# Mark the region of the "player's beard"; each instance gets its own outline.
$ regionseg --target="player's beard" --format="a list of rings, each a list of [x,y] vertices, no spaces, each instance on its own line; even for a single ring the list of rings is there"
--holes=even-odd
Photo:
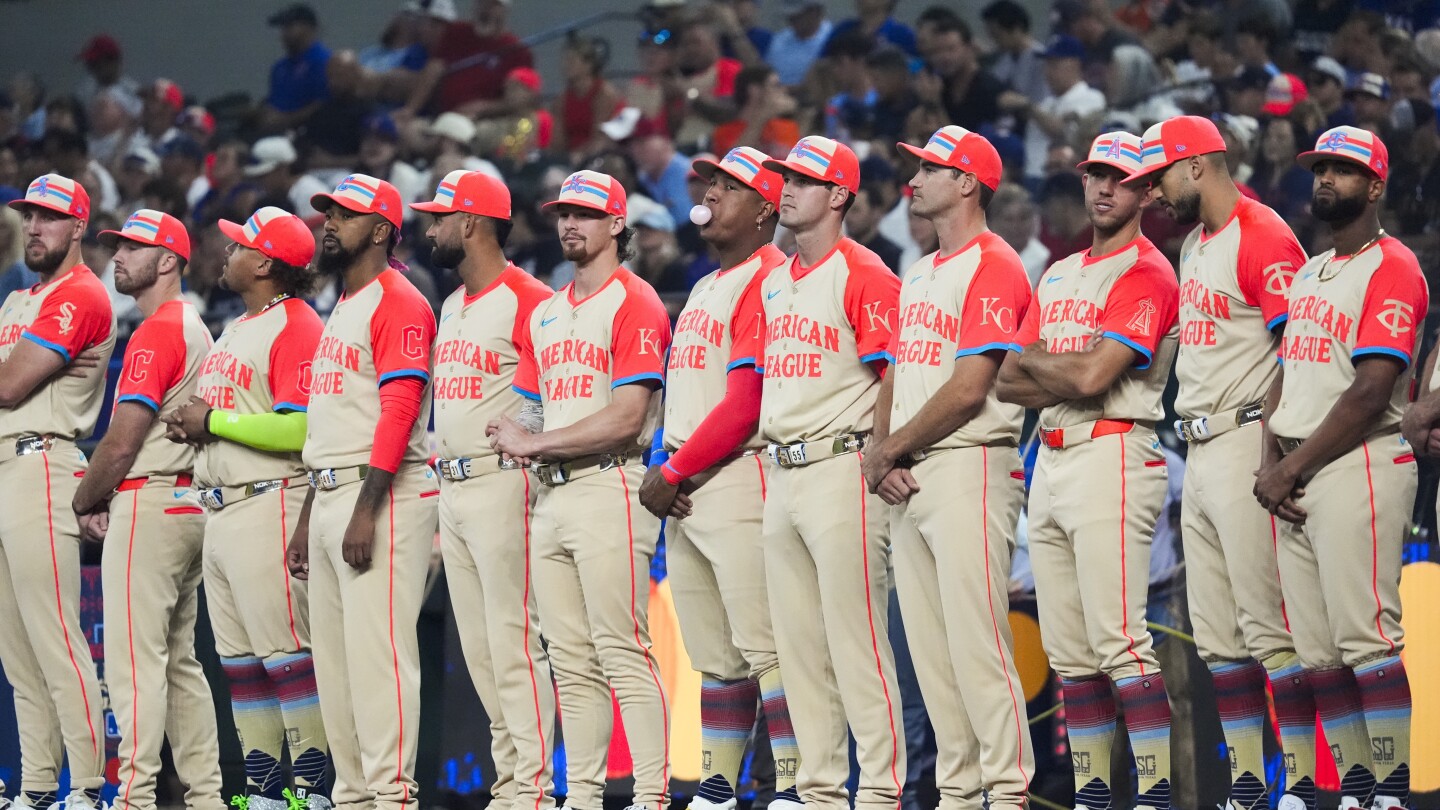
[[[431,261],[434,266],[449,269],[457,268],[465,256],[463,247],[459,246],[443,245],[437,242],[432,249]]]
[[[154,285],[158,277],[158,264],[160,256],[156,256],[148,265],[139,265],[127,267],[123,275],[117,272],[114,279],[117,292],[132,296]]]
[[[328,236],[321,240],[321,249],[316,258],[317,269],[323,274],[335,276],[340,276],[356,261],[363,250],[363,245],[350,249],[345,247],[338,237],[333,237],[334,241],[330,243]]]
[[[1172,200],[1167,200],[1173,218],[1179,225],[1192,225],[1199,221],[1200,216],[1201,198],[1199,192],[1189,188],[1187,192],[1178,195]]]
[[[1358,196],[1344,197],[1331,193],[1335,195],[1326,199],[1318,196],[1312,198],[1311,210],[1314,217],[1318,220],[1330,225],[1336,225],[1352,221],[1364,213],[1367,204],[1365,198]]]
[[[69,244],[54,249],[46,250],[41,245],[42,253],[34,254],[28,246],[24,254],[24,262],[29,269],[41,275],[48,275],[56,271],[62,264],[69,252]]]

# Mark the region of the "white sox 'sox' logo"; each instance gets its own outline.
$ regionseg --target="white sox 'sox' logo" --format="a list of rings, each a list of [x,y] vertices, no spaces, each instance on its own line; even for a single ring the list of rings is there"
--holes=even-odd
[[[1283,296],[1287,295],[1296,271],[1293,263],[1286,261],[1281,261],[1268,266],[1261,271],[1265,281],[1265,291],[1271,294]]]
[[[311,388],[313,379],[312,365],[312,361],[305,361],[300,364],[297,371],[298,377],[298,388],[301,393],[308,396],[311,392]]]
[[[644,356],[650,354],[657,356],[661,355],[661,343],[656,330],[650,329],[638,329],[638,342],[640,346],[639,356]]]
[[[1151,299],[1147,298],[1139,302],[1136,313],[1127,323],[1127,328],[1135,333],[1147,336],[1151,334],[1153,316],[1156,312],[1156,308]]]
[[[982,313],[981,327],[991,322],[1008,334],[1012,332],[1014,320],[1012,308],[1006,307],[996,307],[995,303],[1001,299],[994,297],[981,297]]]
[[[1401,334],[1411,332],[1414,322],[1413,309],[1409,304],[1393,299],[1386,299],[1384,303],[1385,307],[1376,316],[1377,321],[1388,330],[1393,338],[1398,338]]]
[[[421,327],[414,325],[404,327],[402,331],[401,352],[404,357],[414,360],[423,359],[426,345]]]
[[[892,331],[894,318],[895,308],[893,307],[881,313],[879,309],[883,302],[872,302],[864,305],[864,309],[867,319],[867,332]]]
[[[154,352],[150,350],[136,350],[131,357],[130,369],[127,376],[130,382],[138,384],[143,383],[148,375],[148,370],[154,360]]]
[[[70,302],[65,302],[60,305],[59,312],[55,317],[58,324],[58,330],[61,335],[68,334],[71,330],[73,323],[74,315],[76,308],[74,304]]]

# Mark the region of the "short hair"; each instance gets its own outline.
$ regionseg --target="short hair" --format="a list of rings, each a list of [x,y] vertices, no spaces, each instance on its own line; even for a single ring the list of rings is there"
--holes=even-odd
[[[880,207],[884,205],[885,201],[885,194],[884,183],[876,179],[866,179],[861,182],[858,190],[857,195],[862,195],[866,197],[869,204],[876,207]]]
[[[276,258],[271,258],[270,276],[278,283],[282,292],[293,297],[300,298],[307,297],[312,292],[316,279],[316,273],[310,265],[299,266],[288,263]]]
[[[866,67],[872,71],[909,71],[909,60],[906,54],[898,48],[888,45],[875,48],[866,58]]]
[[[1031,21],[1028,12],[1018,3],[1013,0],[995,0],[981,11],[981,20],[1008,31],[1019,30],[1027,32],[1031,31]]]
[[[829,58],[838,58],[842,57],[858,60],[864,60],[875,48],[874,38],[866,35],[857,28],[844,31],[830,39],[824,47],[823,56]]]
[[[754,91],[766,83],[771,75],[775,73],[774,69],[767,64],[761,64],[745,67],[736,74],[733,96],[737,107],[744,108],[749,102]]]
[[[1352,22],[1360,22],[1365,28],[1367,33],[1373,36],[1378,36],[1388,28],[1387,20],[1380,12],[1368,9],[1358,9],[1350,14],[1342,25]]]
[[[952,10],[944,6],[936,5],[926,8],[917,18],[916,26],[929,24],[939,26],[942,22],[946,22],[959,19],[958,15]]]
[[[994,192],[986,210],[998,216],[1004,211],[1014,208],[1025,208],[1028,215],[1036,216],[1034,201],[1024,187],[1011,183],[1004,183]]]
[[[979,205],[982,211],[988,209],[994,198],[996,192],[987,185],[979,183]]]
[[[636,235],[636,228],[627,223],[626,226],[616,238],[618,259],[622,262],[627,262],[633,259],[637,252],[634,243]]]
[[[506,245],[510,234],[513,228],[513,223],[511,219],[488,218],[494,230],[495,238],[498,245],[503,249]]]
[[[959,16],[952,16],[935,20],[933,24],[937,35],[941,34],[956,33],[966,45],[973,42],[973,34],[969,25]]]
[[[1221,21],[1216,15],[1207,12],[1195,15],[1191,20],[1188,32],[1190,36],[1199,36],[1209,41],[1216,42],[1222,39],[1224,35],[1224,27]]]
[[[79,133],[74,131],[53,129],[46,132],[42,138],[42,152],[53,149],[64,152],[72,152],[88,157],[88,143],[85,137]]]
[[[1267,51],[1274,47],[1279,39],[1279,32],[1272,19],[1266,13],[1256,12],[1245,17],[1240,23],[1236,30],[1237,36],[1241,34],[1248,34],[1263,41]]]
[[[839,188],[845,188],[847,192],[847,196],[842,206],[841,210],[842,218],[847,215],[849,211],[853,206],[857,197],[857,193],[851,192],[849,191],[848,187],[840,186],[837,184],[833,184]]]

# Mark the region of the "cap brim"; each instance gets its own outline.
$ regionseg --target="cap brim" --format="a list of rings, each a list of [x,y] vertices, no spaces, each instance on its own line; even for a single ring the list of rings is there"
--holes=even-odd
[[[1082,172],[1092,165],[1102,165],[1112,167],[1122,172],[1126,173],[1126,177],[1122,179],[1122,183],[1129,182],[1131,176],[1129,167],[1118,162],[1104,159],[1089,159],[1076,164],[1075,168]]]
[[[542,210],[549,210],[559,206],[566,205],[598,211],[604,214],[610,215],[610,212],[603,205],[593,204],[571,200],[557,200],[545,203],[541,206]],[[614,215],[616,216],[624,216],[624,213]]]
[[[1162,164],[1142,169],[1126,177],[1121,181],[1121,185],[1128,186],[1135,186],[1145,182],[1153,181],[1155,175],[1165,170],[1179,160],[1171,160]]]
[[[457,210],[432,201],[411,203],[409,207],[414,210],[432,214],[451,213]]]
[[[217,224],[223,235],[231,241],[244,247],[251,248],[256,247],[245,236],[243,225],[229,220],[221,219]]]
[[[1380,176],[1369,163],[1337,152],[1327,151],[1310,150],[1297,155],[1296,162],[1302,169],[1311,170],[1315,164],[1323,160],[1335,160],[1347,162],[1360,167],[1375,176]]]
[[[115,230],[105,230],[96,235],[97,240],[104,246],[108,248],[115,248],[119,240],[123,240],[132,242],[138,245],[150,247],[165,247],[154,242],[148,242],[123,233]]]
[[[332,203],[353,212],[362,214],[379,213],[360,208],[356,204],[328,193],[319,193],[312,196],[311,201],[312,208],[322,214],[327,212]]]
[[[954,168],[942,157],[937,154],[932,152],[925,148],[916,147],[910,144],[902,142],[896,142],[897,149],[921,160],[944,166]]]
[[[47,203],[28,200],[24,198],[20,198],[8,202],[8,206],[13,209],[23,212],[26,207],[30,206],[42,208],[67,216],[74,217],[69,209]]]

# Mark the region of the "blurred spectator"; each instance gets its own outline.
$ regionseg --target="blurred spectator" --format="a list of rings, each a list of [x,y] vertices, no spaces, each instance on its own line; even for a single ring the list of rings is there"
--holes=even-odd
[[[917,93],[923,102],[938,102],[944,107],[950,122],[977,131],[984,123],[997,121],[1000,111],[997,100],[1006,87],[980,68],[978,57],[969,26],[957,17],[935,21],[929,43],[929,50],[923,55],[934,77],[921,76],[917,81]],[[929,139],[927,134],[920,142]],[[935,78],[940,82],[936,88]]]
[[[118,210],[132,211],[143,207],[144,188],[160,174],[160,158],[146,145],[134,145],[121,160],[114,176],[121,201]]]
[[[1058,173],[1050,176],[1044,181],[1039,197],[1042,210],[1042,227],[1038,238],[1050,253],[1053,262],[1089,248],[1091,241],[1091,227],[1085,206],[1083,185],[1079,176],[1073,173]]]
[[[1383,15],[1369,10],[1353,10],[1332,38],[1329,53],[1351,73],[1380,70],[1383,59],[1381,40],[1387,28]]]
[[[675,237],[676,222],[665,207],[653,201],[641,198],[629,202],[628,224],[636,229],[636,256],[627,266],[653,286],[658,293],[687,293],[691,286],[686,274],[686,265]],[[673,318],[679,311],[667,304]]]
[[[911,86],[911,74],[909,68],[909,60],[899,49],[884,46],[873,51],[866,59],[866,68],[875,92],[871,137],[887,145],[903,138],[905,122],[908,115],[918,104],[918,100]]]
[[[447,27],[407,102],[396,114],[403,118],[413,116],[428,108],[436,112],[455,111],[473,118],[484,118],[505,115],[509,110],[504,95],[504,80],[514,68],[533,67],[533,57],[529,49],[507,28],[511,0],[475,0],[472,20],[458,20]]]
[[[75,59],[84,64],[86,74],[76,86],[76,96],[79,101],[86,104],[99,92],[112,88],[138,102],[140,86],[137,81],[123,73],[123,55],[119,43],[109,34],[99,34],[89,40]]]
[[[290,139],[284,136],[270,136],[259,140],[252,146],[243,172],[244,176],[258,185],[261,197],[257,207],[273,205],[305,218],[311,215],[310,199],[316,194],[328,192],[334,186],[295,169],[300,157]]]
[[[602,76],[608,60],[609,48],[605,41],[597,38],[583,37],[572,34],[566,44],[563,64],[566,85],[562,95],[554,101],[552,117],[559,125],[553,133],[553,145],[556,150],[578,156],[585,154],[594,147],[600,124],[612,118],[624,105],[624,99],[616,88]]]
[[[1389,121],[1390,103],[1390,89],[1388,83],[1384,77],[1374,73],[1362,73],[1356,76],[1344,95],[1352,107],[1356,126],[1378,134],[1383,134]]]
[[[45,132],[60,131],[79,133],[86,129],[86,117],[84,108],[74,96],[63,96],[47,100],[45,108]]]
[[[664,124],[653,119],[646,119],[641,121],[627,144],[630,156],[634,163],[640,187],[646,195],[666,208],[675,221],[688,221],[688,213],[693,204],[687,187],[687,177],[692,160],[676,151],[674,142],[665,129]]]
[[[1278,41],[1279,33],[1268,15],[1262,12],[1256,12],[1245,17],[1242,25],[1235,31],[1235,51],[1242,68],[1257,68],[1263,70],[1271,77],[1279,75],[1281,70],[1272,62],[1272,52]]]
[[[206,154],[202,146],[192,138],[183,135],[172,139],[164,145],[158,154],[161,160],[161,174],[178,188],[184,196],[186,211],[194,207],[209,189],[209,183],[203,172]]]
[[[4,143],[0,143],[0,193],[6,202],[23,196],[23,190],[28,183],[25,177],[21,176],[19,158],[14,147]]]
[[[373,105],[359,96],[362,77],[361,66],[352,52],[342,51],[331,58],[327,66],[330,95],[300,130],[297,141],[297,151],[305,157],[306,165],[324,181],[334,180],[332,187],[354,166],[358,156],[364,123],[372,113]]]
[[[139,136],[150,150],[156,151],[170,139],[179,134],[176,124],[177,118],[184,109],[185,103],[183,91],[176,83],[168,79],[157,79],[146,88],[141,99],[142,105]]]
[[[1352,125],[1354,120],[1353,112],[1345,102],[1345,89],[1347,80],[1346,71],[1339,63],[1329,56],[1322,56],[1314,61],[1309,72],[1308,93],[1310,99],[1314,100],[1326,117],[1325,129],[1343,125]],[[1310,134],[1319,135],[1318,131]]]
[[[357,163],[355,170],[389,182],[397,188],[403,202],[408,203],[433,194],[434,188],[429,185],[428,175],[399,158],[399,132],[392,118],[384,114],[376,114],[367,119],[364,125]],[[415,212],[407,204],[404,209],[403,218],[407,223],[415,219]]]
[[[1262,68],[1242,68],[1240,73],[1228,82],[1225,88],[1225,98],[1224,111],[1232,114],[1257,118],[1261,115],[1271,77]]]
[[[695,18],[706,21],[711,24],[717,35],[720,48],[720,56],[735,60],[746,66],[757,65],[763,62],[764,51],[756,47],[747,33],[758,16],[758,9],[755,9],[749,22],[742,22],[735,5],[723,0],[713,0],[697,8],[693,13]],[[768,32],[764,32],[768,38]]]
[[[1412,34],[1418,31],[1440,25],[1440,5],[1432,0],[1359,0],[1357,6],[1383,14],[1387,26],[1406,34]]]
[[[264,132],[278,132],[304,124],[329,95],[326,67],[331,55],[329,49],[319,40],[317,19],[314,10],[306,4],[297,3],[270,16],[267,21],[270,26],[280,29],[280,37],[285,56],[278,60],[271,69],[268,94],[261,111],[259,124]]]
[[[16,210],[5,205],[0,212],[0,303],[13,291],[24,289],[39,283],[39,275],[28,268],[24,261],[24,243],[22,215]]]
[[[246,164],[249,157],[249,148],[243,141],[231,140],[223,143],[217,148],[207,172],[209,187],[204,196],[192,208],[189,226],[193,231],[195,227],[220,218],[244,219],[246,206],[241,201],[241,196],[256,187],[246,182]]]
[[[214,137],[216,130],[216,123],[213,115],[205,107],[198,105],[191,105],[185,109],[177,120],[177,126],[181,133],[191,138],[203,146],[209,147]]]
[[[185,298],[195,305],[212,336],[218,336],[227,324],[245,313],[246,309],[243,299],[220,283],[227,258],[227,251],[230,241],[219,229],[217,221],[198,223],[189,228],[192,241],[191,257],[186,269],[186,285]]]
[[[381,41],[360,51],[356,57],[366,76],[364,95],[389,104],[402,104],[409,99],[448,26],[459,19],[454,0],[410,0],[391,20],[382,34]]]
[[[666,79],[675,69],[676,55],[674,49],[667,44],[673,37],[673,32],[668,30],[642,33],[637,44],[640,72],[625,84],[623,94],[628,105],[638,110],[643,117],[657,117],[663,113],[665,103],[664,86]]]
[[[188,217],[189,207],[184,189],[168,177],[160,176],[147,182],[142,190],[141,204],[135,206],[136,211],[140,208],[147,208],[170,214],[183,221]]]
[[[905,269],[901,264],[902,249],[879,232],[880,221],[890,208],[891,201],[884,185],[875,180],[863,180],[853,203],[845,215],[844,224],[846,235],[878,255],[887,267],[898,275]]]
[[[1304,215],[1309,206],[1313,182],[1312,174],[1295,163],[1295,157],[1302,149],[1301,145],[1312,141],[1287,117],[1273,117],[1264,124],[1259,148],[1253,171],[1247,183],[1256,193],[1260,200],[1275,210],[1286,220],[1294,220]]]
[[[1218,114],[1213,119],[1226,145],[1224,156],[1227,168],[1237,187],[1243,195],[1259,200],[1259,194],[1247,184],[1252,179],[1254,163],[1259,150],[1260,132],[1259,123],[1256,118],[1243,115]]]
[[[1087,81],[1096,86],[1103,84],[1102,75],[1114,49],[1122,44],[1137,44],[1136,38],[1117,25],[1106,4],[1097,4],[1083,0],[1060,0],[1055,4],[1053,14],[1054,32],[1075,37],[1084,45],[1086,51],[1085,64]]]
[[[910,27],[893,16],[898,0],[855,0],[856,17],[842,21],[833,27],[830,39],[852,31],[857,31],[873,44],[888,44],[898,48],[910,56],[918,56],[915,33]]]
[[[13,106],[13,111],[20,129],[19,134],[26,139],[32,141],[38,140],[43,134],[46,128],[45,113],[45,87],[33,72],[23,71],[14,74],[6,85],[5,92]]]
[[[1417,252],[1431,282],[1440,282],[1435,276],[1437,242],[1440,238],[1436,228],[1440,220],[1440,151],[1440,141],[1434,117],[1429,122],[1418,122],[1408,142],[1391,147],[1392,165],[1390,179],[1386,186],[1387,207],[1391,213],[1385,224],[1388,230],[1393,226],[1395,236],[1403,239],[1408,247]]]
[[[782,0],[781,4],[786,17],[787,27],[774,34],[764,58],[776,71],[782,83],[788,86],[795,86],[804,81],[811,67],[819,57],[832,32],[833,25],[825,16],[825,5],[819,0]]]
[[[734,117],[737,108],[733,97],[736,79],[743,66],[739,61],[722,57],[715,28],[707,22],[696,21],[688,24],[676,32],[673,42],[676,53],[675,67],[664,83],[666,119],[677,143],[692,144],[708,142],[716,125]]]
[[[1051,253],[1038,238],[1039,222],[1038,210],[1028,192],[1020,186],[1007,183],[999,187],[986,211],[988,227],[1018,252],[1032,286],[1037,284],[1050,263]]]
[[[88,147],[90,156],[108,169],[117,165],[120,158],[129,152],[132,143],[142,143],[144,139],[138,133],[139,117],[143,106],[138,98],[112,86],[95,93],[89,104],[89,129]]]
[[[1398,100],[1410,99],[1424,101],[1428,101],[1430,97],[1426,75],[1427,69],[1421,62],[1418,54],[1411,54],[1395,59],[1389,74],[1389,79],[1392,97]]]
[[[911,214],[909,218],[909,226],[911,238],[917,247],[918,256],[922,257],[938,251],[939,245],[938,235],[931,220]]]
[[[1238,33],[1258,15],[1264,17],[1278,36],[1288,34],[1292,27],[1293,19],[1288,0],[1220,0],[1217,10],[1225,24],[1227,41],[1233,44]]]
[[[497,140],[490,153],[502,160],[515,164],[520,164],[536,158],[540,151],[549,149],[554,142],[555,132],[554,119],[550,111],[543,107],[541,77],[533,68],[515,68],[506,79],[505,96],[512,113],[503,119],[495,119],[498,123]]]
[[[761,58],[767,53],[773,37],[772,33],[760,24],[760,3],[755,0],[719,0],[730,9],[738,26],[744,33],[757,55]],[[741,55],[730,47],[731,43],[727,43],[726,57],[741,59]]]
[[[95,210],[112,211],[119,205],[118,190],[113,177],[105,167],[90,158],[86,139],[76,132],[64,130],[50,130],[42,139],[41,152],[51,169],[64,176],[76,179],[89,192]]]
[[[1309,95],[1307,86],[1295,74],[1281,73],[1272,78],[1267,88],[1262,111],[1266,116],[1289,116],[1297,105],[1308,99]],[[1297,139],[1297,145],[1305,139]]]
[[[941,5],[933,5],[928,7],[917,16],[915,29],[918,52],[922,59],[934,46],[934,42],[940,26],[960,18],[951,8]]]
[[[424,188],[434,189],[449,172],[459,169],[467,171],[478,171],[503,181],[504,177],[493,163],[475,155],[473,147],[477,133],[476,123],[463,116],[454,112],[442,114],[435,119],[426,130],[428,141],[424,157],[429,159],[430,171]]]
[[[827,77],[838,91],[826,104],[824,131],[827,137],[845,142],[870,139],[874,128],[875,105],[878,97],[869,76],[866,60],[874,48],[874,39],[854,27],[832,36],[824,51]]]
[[[775,70],[767,65],[745,67],[737,77],[734,98],[740,109],[736,118],[717,127],[711,142],[714,152],[723,155],[736,146],[751,146],[773,156],[784,155],[800,138],[799,125],[790,117],[796,109],[796,101],[780,80]]]
[[[1333,37],[1343,24],[1353,8],[1352,0],[1297,0],[1293,15],[1294,23],[1291,35],[1292,44],[1300,58],[1308,62],[1329,51]]]
[[[1112,51],[1106,75],[1106,93],[1110,103],[1109,114],[1126,113],[1138,121],[1137,131],[1141,132],[1150,125],[1183,114],[1169,92],[1164,89],[1165,82],[1160,69],[1153,56],[1140,45],[1120,45]]]
[[[986,68],[994,77],[1006,85],[1011,92],[1016,92],[1037,103],[1046,98],[1050,93],[1045,77],[1043,63],[1044,47],[1033,38],[1031,31],[1031,19],[1024,7],[1014,0],[995,0],[982,10],[981,17],[990,38],[996,45],[996,50]]]
[[[1188,57],[1174,66],[1175,101],[1194,114],[1207,114],[1213,110],[1215,103],[1215,79],[1233,75],[1238,68],[1234,55],[1223,47],[1223,27],[1217,17],[1209,13],[1201,13],[1190,18],[1185,44]]]
[[[1025,138],[1026,161],[1024,178],[1033,187],[1037,187],[1044,177],[1044,162],[1048,145],[1056,141],[1069,143],[1093,129],[1093,124],[1105,109],[1106,99],[1104,94],[1088,85],[1082,77],[1083,45],[1074,37],[1062,35],[1054,38],[1043,54],[1045,78],[1051,95],[1037,104],[1030,104],[1028,98],[1020,97],[1020,101],[1026,103],[1029,120]]]

